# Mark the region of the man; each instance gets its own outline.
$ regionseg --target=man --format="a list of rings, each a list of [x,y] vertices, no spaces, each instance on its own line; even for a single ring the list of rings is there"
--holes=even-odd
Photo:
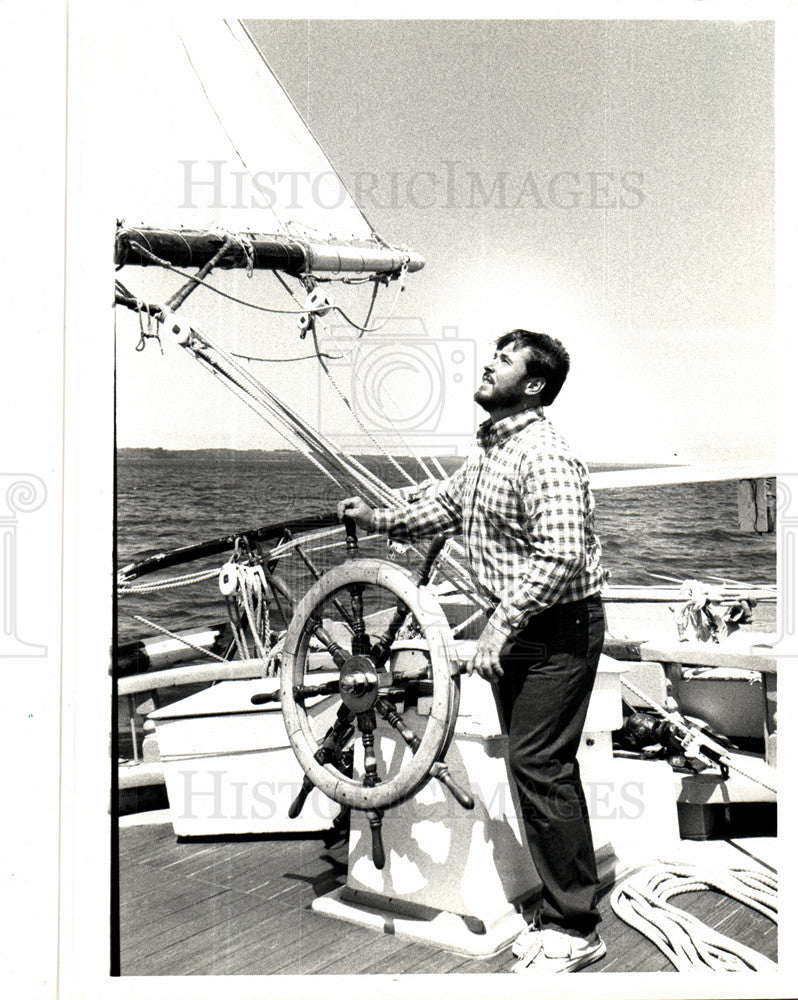
[[[557,396],[569,371],[569,356],[560,342],[544,334],[515,330],[500,337],[474,398],[488,414],[466,462],[451,478],[400,510],[372,509],[358,496],[341,502],[338,509],[366,529],[419,537],[452,528],[461,529],[474,586],[495,608],[477,642],[468,670],[496,683],[509,734],[510,765],[516,779],[531,852],[544,889],[537,919],[514,943],[515,971],[572,972],[601,958],[607,950],[597,933],[597,874],[589,822],[576,756],[604,637],[604,615],[599,591],[603,582],[600,545],[593,529],[593,500],[586,471],[542,412]]]

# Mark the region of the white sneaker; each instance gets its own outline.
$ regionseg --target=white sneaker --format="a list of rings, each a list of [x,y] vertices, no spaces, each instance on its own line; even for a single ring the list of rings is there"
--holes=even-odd
[[[530,927],[515,942],[512,951],[519,959],[513,966],[511,971],[515,973],[540,972],[561,973],[574,972],[602,958],[606,953],[606,945],[595,931],[587,938],[574,933],[552,928],[539,929]]]
[[[518,937],[515,941],[512,947],[512,954],[517,957],[521,957],[527,950],[532,947],[539,936],[541,932],[541,928],[535,923],[531,923],[526,928]]]

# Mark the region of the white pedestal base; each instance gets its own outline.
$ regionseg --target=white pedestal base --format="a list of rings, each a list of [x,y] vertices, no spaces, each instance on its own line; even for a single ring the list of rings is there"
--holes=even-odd
[[[360,812],[352,811],[347,886],[313,902],[315,911],[477,959],[495,956],[524,930],[526,923],[520,912],[521,904],[538,893],[541,885],[528,849],[515,784],[508,771],[508,740],[502,730],[491,686],[476,676],[462,678],[460,711],[455,736],[446,758],[453,780],[475,798],[475,809],[466,811],[434,780],[408,801],[384,813],[382,834],[386,858],[385,869],[377,870],[372,863],[372,842],[368,819]],[[399,736],[389,732],[377,741],[378,773],[390,778],[411,753]],[[422,714],[407,710],[404,721],[419,733],[426,722]]]
[[[475,959],[488,959],[499,953],[526,928],[526,920],[512,906],[481,933],[471,927],[465,918],[449,912],[438,912],[433,918],[423,913],[418,916],[402,915],[392,910],[370,905],[359,899],[348,902],[346,886],[313,901],[312,910],[358,925],[391,934],[399,938],[441,948],[452,953]]]

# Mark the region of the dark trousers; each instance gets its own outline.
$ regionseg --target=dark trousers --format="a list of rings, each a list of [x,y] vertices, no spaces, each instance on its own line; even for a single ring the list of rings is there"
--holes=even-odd
[[[580,601],[552,606],[533,618],[505,648],[501,658],[504,674],[497,687],[509,734],[510,765],[516,781],[531,854],[543,886],[539,918],[542,926],[554,926],[589,935],[600,920],[596,906],[598,883],[589,819],[576,756],[604,638],[605,620],[601,597],[596,595]]]

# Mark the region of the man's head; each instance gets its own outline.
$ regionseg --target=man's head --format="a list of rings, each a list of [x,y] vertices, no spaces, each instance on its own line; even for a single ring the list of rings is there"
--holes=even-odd
[[[474,400],[495,418],[533,407],[550,405],[558,394],[568,373],[570,362],[568,354],[561,342],[545,334],[516,329],[498,338],[493,359],[485,368],[482,382],[475,393]]]

